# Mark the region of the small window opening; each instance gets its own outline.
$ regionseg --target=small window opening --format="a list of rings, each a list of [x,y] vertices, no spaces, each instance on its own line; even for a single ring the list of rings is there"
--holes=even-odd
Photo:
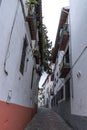
[[[70,98],[70,79],[66,81],[68,82],[65,83],[65,94],[66,100],[69,100]]]
[[[25,34],[25,36],[23,44],[22,54],[21,58],[20,71],[23,76],[24,73],[24,68],[25,64],[26,52],[28,44],[27,38]]]

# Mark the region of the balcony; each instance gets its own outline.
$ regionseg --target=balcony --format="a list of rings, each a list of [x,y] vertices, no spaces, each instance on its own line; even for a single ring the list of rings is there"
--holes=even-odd
[[[37,26],[36,21],[36,9],[34,4],[30,4],[30,6],[28,12],[28,16],[26,18],[27,23],[28,21],[30,31],[31,37],[32,40],[36,40],[36,30]]]
[[[69,72],[70,70],[70,63],[66,62],[64,59],[64,57],[60,65],[59,69],[60,71],[59,78],[65,78]]]
[[[60,50],[63,51],[65,50],[67,43],[69,39],[69,35],[68,24],[66,24],[63,28],[60,33]]]

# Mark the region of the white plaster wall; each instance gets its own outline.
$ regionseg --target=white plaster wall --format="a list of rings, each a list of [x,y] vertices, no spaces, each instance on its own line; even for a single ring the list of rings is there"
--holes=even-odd
[[[55,74],[54,79],[55,79],[57,80],[53,82],[57,83],[56,84],[54,91],[55,94],[58,92],[63,85],[64,83],[63,84],[64,80],[62,77],[60,80],[59,75],[60,71],[59,70],[59,66],[61,62],[64,55],[64,51],[59,51],[58,54],[58,58],[56,60],[56,65],[55,72],[54,76]],[[58,75],[57,77],[57,73],[58,71]],[[55,82],[57,81],[58,79],[58,82]]]
[[[72,64],[74,64],[74,63],[84,48],[87,44],[87,37],[86,39],[87,35],[87,20],[86,15],[87,17],[87,10],[86,12],[87,6],[87,2],[86,0],[80,1],[82,0],[71,0],[71,5],[70,3],[71,7],[70,13],[71,15],[70,14],[71,20],[70,18],[71,26],[71,37],[72,53]]]
[[[58,79],[57,72],[59,75],[59,70],[58,59],[56,59],[56,65],[55,63],[56,67],[55,65],[54,77],[54,84],[56,84],[56,86],[54,88],[54,94],[58,93],[57,92],[58,86],[58,82],[56,82]]]
[[[24,77],[23,74],[22,76],[19,70],[21,61],[22,50],[23,44],[23,40],[26,33],[26,31],[24,19],[20,3],[18,0],[9,0],[7,3],[7,0],[3,0],[0,9],[0,46],[1,44],[0,51],[0,89],[0,100],[5,101],[6,101],[8,96],[9,90],[13,91],[12,92],[11,95],[11,99],[9,102],[21,105],[28,107],[32,107],[33,103],[32,105],[31,92],[32,94],[31,86],[32,70],[34,63],[32,53],[30,46],[30,39],[28,39],[29,43],[29,45],[27,49],[26,56],[24,73]],[[16,11],[17,10],[16,20],[15,21],[10,43],[9,50],[7,54],[6,69],[8,73],[8,75],[7,76],[4,72],[4,62],[6,54],[7,49],[8,47],[9,39],[14,19]],[[26,61],[28,57],[29,61],[28,64]]]
[[[48,88],[48,83],[45,83],[43,87],[44,87],[44,89],[43,93],[45,97],[44,98],[45,100],[44,105],[46,105],[48,96],[47,90]]]
[[[38,86],[39,80],[39,76],[37,72],[35,71],[37,70],[34,70],[33,81],[32,94],[33,101],[33,105],[36,104],[37,104],[38,100],[38,90],[39,84]]]
[[[32,48],[35,49],[35,40],[32,40]]]
[[[49,81],[49,85],[48,83],[49,89],[49,93],[50,93],[50,91],[53,87],[53,81]],[[48,103],[50,109],[51,107],[51,101],[53,97],[53,96],[50,95],[50,94],[48,96],[49,102]],[[50,78],[51,80],[51,75]]]
[[[45,97],[45,102],[43,101],[45,106],[46,104],[47,106],[47,100],[48,102],[48,107],[51,108],[51,102],[52,96],[50,94],[50,89],[53,88],[53,81],[51,81],[51,76],[49,76],[49,82],[47,82],[45,83],[43,93]]]
[[[28,13],[28,7],[26,5],[26,0],[22,0],[24,7],[25,14],[27,17]]]
[[[82,55],[75,65],[74,64],[75,62],[82,52],[87,45],[87,16],[86,18],[87,14],[87,0],[70,0],[70,9],[71,7],[70,16],[71,32],[71,38],[72,60],[72,65],[74,65],[72,70],[73,82],[72,94],[71,109],[72,114],[80,115],[85,116],[87,116],[87,92],[86,94],[87,90],[87,49],[85,49],[84,53]],[[77,75],[79,71],[81,74],[79,78],[78,79]]]

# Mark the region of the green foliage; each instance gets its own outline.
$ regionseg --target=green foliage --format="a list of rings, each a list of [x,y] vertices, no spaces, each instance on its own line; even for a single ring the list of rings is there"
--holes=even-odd
[[[34,49],[33,51],[33,55],[38,57],[39,59],[39,51]]]
[[[48,38],[47,34],[48,32],[46,27],[43,23],[42,28],[43,42],[43,62],[44,70],[48,73],[50,73],[51,72],[50,63],[52,59],[52,53],[51,46],[52,48],[52,43]]]
[[[26,3],[26,4],[29,8],[30,4],[32,4],[38,5],[38,0],[27,0]]]

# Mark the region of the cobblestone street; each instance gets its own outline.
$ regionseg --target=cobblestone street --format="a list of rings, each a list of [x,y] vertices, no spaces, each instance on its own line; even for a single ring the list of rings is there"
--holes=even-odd
[[[32,120],[25,129],[26,130],[71,130],[73,129],[69,128],[69,126],[65,123],[63,119],[53,111],[49,109],[45,108],[42,108],[38,110],[38,112]]]

